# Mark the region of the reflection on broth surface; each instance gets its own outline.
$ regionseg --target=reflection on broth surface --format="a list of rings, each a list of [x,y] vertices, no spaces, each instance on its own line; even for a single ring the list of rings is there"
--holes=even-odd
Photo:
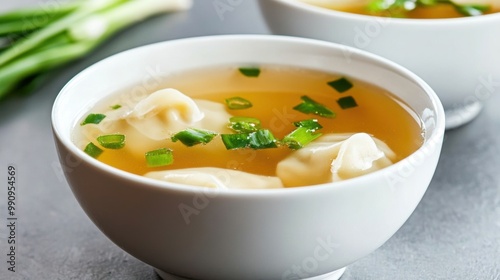
[[[73,140],[84,150],[90,142],[102,153],[87,152],[106,164],[135,174],[144,175],[148,172],[191,168],[212,167],[242,171],[258,175],[277,176],[277,164],[300,151],[307,151],[285,141],[290,133],[300,129],[313,142],[304,144],[305,148],[334,135],[339,143],[355,133],[366,133],[366,138],[357,137],[374,148],[370,150],[346,147],[337,149],[338,154],[327,157],[329,170],[332,163],[342,152],[346,156],[353,154],[367,158],[374,156],[373,167],[382,156],[390,158],[387,162],[396,162],[409,155],[421,146],[423,129],[413,113],[399,100],[384,90],[373,85],[347,77],[308,69],[269,65],[246,70],[259,70],[253,73],[239,70],[237,66],[223,66],[213,69],[199,69],[168,76],[151,95],[137,101],[128,88],[99,103],[83,116],[75,128]],[[245,148],[228,150],[228,143],[223,141],[221,135],[254,135],[261,142],[257,144],[250,141]],[[191,130],[193,134],[211,132],[203,136],[207,143],[187,145],[181,141],[178,133],[187,129],[198,129],[202,131]],[[246,126],[256,119],[260,122],[259,134],[228,128],[229,122],[238,116]],[[125,135],[124,148],[105,148],[97,136]],[[299,104],[309,108],[309,100],[334,112],[334,116],[310,113],[296,108]],[[145,158],[145,153],[151,152],[161,160],[173,156],[173,163],[156,165]],[[322,128],[306,128],[294,123],[304,120],[320,124]],[[90,114],[103,117],[102,121],[81,125]],[[291,182],[284,186],[304,185]],[[160,106],[164,97],[170,101]],[[227,105],[227,100],[240,103]],[[234,104],[244,108],[231,109]],[[334,175],[329,181],[340,180]],[[175,134],[177,138],[175,143],[171,138]],[[317,167],[309,166],[314,173]],[[243,104],[247,100],[251,105]]]

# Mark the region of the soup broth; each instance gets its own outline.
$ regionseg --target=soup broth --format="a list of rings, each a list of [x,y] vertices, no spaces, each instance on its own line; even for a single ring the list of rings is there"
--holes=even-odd
[[[252,102],[252,107],[244,109],[230,109],[225,105],[226,112],[233,116],[251,117],[260,119],[262,128],[270,130],[277,139],[281,139],[296,128],[293,123],[301,120],[316,119],[324,127],[317,131],[323,134],[365,132],[385,142],[396,153],[396,161],[403,159],[420,147],[423,141],[421,123],[405,104],[390,93],[376,86],[346,77],[353,87],[341,94],[327,83],[343,78],[338,75],[314,70],[280,66],[261,66],[259,77],[250,77],[243,75],[235,66],[223,66],[213,69],[203,69],[174,74],[167,77],[161,82],[146,90],[150,93],[165,88],[174,88],[194,99],[202,99],[224,104],[227,98],[240,97]],[[104,149],[97,159],[116,168],[140,175],[152,171],[202,167],[214,167],[237,170],[259,175],[276,176],[276,165],[295,150],[281,144],[277,148],[259,149],[248,148],[227,150],[222,143],[221,136],[217,135],[210,143],[189,147],[179,142],[173,142],[169,139],[156,141],[147,149],[170,148],[173,152],[174,160],[171,165],[159,167],[148,167],[143,156],[148,150],[138,154],[127,149],[127,143],[142,139],[127,139],[123,149]],[[98,135],[89,128],[96,125],[79,125],[89,113],[109,114],[110,108],[124,107],[132,107],[135,101],[148,95],[138,94],[145,86],[139,86],[131,89],[126,89],[96,104],[76,125],[74,133],[74,142],[83,149],[90,142],[96,143],[95,139]],[[302,96],[307,96],[334,111],[336,116],[332,118],[323,117],[298,111],[293,108],[302,102]],[[342,109],[336,100],[350,95],[358,106]]]
[[[430,6],[420,5],[416,5],[406,9],[398,8],[379,10],[374,10],[369,8],[368,4],[361,5],[356,1],[356,5],[339,7],[338,4],[333,5],[323,4],[316,4],[316,5],[329,9],[358,14],[388,17],[408,18],[417,19],[434,19],[455,18],[467,16],[463,13],[459,12],[459,10],[452,5],[443,3]],[[491,14],[500,12],[499,8],[495,5],[486,5],[484,11],[483,9],[482,14]],[[313,5],[314,1],[312,1]]]

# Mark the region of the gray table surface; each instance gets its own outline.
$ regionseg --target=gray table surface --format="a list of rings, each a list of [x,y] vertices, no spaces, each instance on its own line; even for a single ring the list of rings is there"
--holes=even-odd
[[[0,279],[159,279],[152,268],[124,252],[107,239],[91,222],[78,205],[61,173],[51,132],[50,119],[51,106],[57,94],[68,80],[89,65],[120,51],[155,42],[193,36],[238,33],[270,33],[259,14],[255,0],[245,0],[220,17],[213,6],[214,2],[227,2],[227,0],[195,0],[195,6],[188,12],[156,17],[130,28],[114,37],[89,56],[56,71],[53,77],[31,96],[11,98],[0,104]],[[446,133],[443,151],[435,176],[424,198],[414,213],[401,229],[382,247],[368,256],[349,266],[342,279],[500,279],[500,111],[497,107],[500,101],[500,87],[487,101],[485,108],[478,118],[468,125]],[[14,164],[18,170],[16,273],[8,271],[7,256],[8,250],[7,237],[6,180],[8,164]],[[46,5],[57,1],[26,0],[14,1],[0,0],[0,11],[28,5]]]

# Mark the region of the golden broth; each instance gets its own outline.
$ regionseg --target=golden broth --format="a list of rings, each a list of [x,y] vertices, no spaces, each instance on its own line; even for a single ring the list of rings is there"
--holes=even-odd
[[[149,92],[164,88],[174,88],[193,98],[210,100],[224,104],[226,98],[237,96],[247,99],[253,103],[253,107],[241,110],[227,110],[230,114],[237,116],[256,117],[262,121],[262,128],[271,130],[276,138],[280,139],[295,129],[292,122],[309,119],[318,119],[323,128],[319,132],[324,133],[346,133],[365,132],[385,142],[397,155],[397,160],[404,158],[416,150],[423,143],[422,130],[419,120],[407,109],[405,105],[389,93],[375,86],[348,78],[355,85],[347,92],[339,93],[326,83],[338,79],[339,75],[289,67],[267,66],[261,68],[260,76],[256,78],[243,76],[236,67],[224,67],[191,71],[168,76],[162,83],[155,84],[153,88],[148,88]],[[141,175],[151,171],[197,167],[214,167],[234,169],[257,174],[274,176],[277,163],[294,151],[286,147],[256,150],[251,149],[231,150],[221,149],[221,136],[216,136],[213,141],[205,145],[187,147],[179,142],[174,143],[169,140],[158,141],[156,148],[172,148],[174,155],[174,163],[168,166],[155,168],[147,167],[145,158],[135,156],[124,148],[119,150],[105,150],[97,159],[122,170]],[[306,95],[336,112],[336,117],[331,119],[309,114],[305,114],[292,109],[296,105],[300,104],[302,95]],[[88,113],[106,113],[113,104],[124,104],[138,96],[137,90],[145,86],[139,86],[134,89],[121,92],[111,98],[101,101]],[[83,135],[80,124],[75,127],[74,141],[83,149],[88,142],[96,142],[92,137]],[[355,97],[358,107],[342,110],[335,100],[349,95]]]
[[[464,15],[457,11],[453,6],[446,4],[437,4],[433,6],[421,6],[417,5],[413,10],[405,11],[404,14],[404,18],[421,19],[434,19],[453,18],[464,17]],[[399,15],[392,15],[389,11],[373,12],[369,10],[366,6],[362,6],[348,7],[341,8],[329,6],[322,6],[325,8],[351,13],[366,15],[380,16],[389,17],[402,17]],[[483,13],[486,14],[490,14],[500,12],[498,9],[491,8]]]

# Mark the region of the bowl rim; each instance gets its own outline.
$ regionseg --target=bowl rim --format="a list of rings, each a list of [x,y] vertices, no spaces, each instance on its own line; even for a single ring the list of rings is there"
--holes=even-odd
[[[313,39],[276,35],[266,35],[243,34],[239,35],[214,35],[171,40],[142,46],[117,53],[95,63],[80,72],[69,81],[65,85],[58,94],[53,104],[51,115],[51,125],[55,140],[60,142],[66,149],[84,163],[97,169],[119,178],[136,183],[142,188],[149,188],[155,190],[168,190],[175,192],[198,194],[202,193],[208,196],[215,196],[219,195],[240,197],[241,196],[249,197],[276,196],[290,195],[321,191],[334,188],[338,189],[351,188],[357,185],[369,185],[372,179],[379,176],[386,177],[402,168],[406,164],[412,164],[409,159],[416,154],[435,149],[439,152],[442,144],[445,130],[445,115],[443,107],[437,95],[427,83],[411,71],[385,58],[365,51],[335,43]],[[347,48],[354,53],[358,54],[369,60],[383,65],[389,69],[414,82],[420,87],[432,106],[436,122],[433,131],[416,151],[392,165],[365,175],[338,182],[333,182],[309,186],[303,186],[290,188],[268,189],[227,189],[223,190],[190,185],[166,182],[127,172],[104,163],[86,154],[71,141],[71,131],[65,132],[61,131],[60,125],[57,116],[59,111],[64,109],[61,105],[62,99],[71,92],[72,85],[88,75],[92,75],[93,70],[110,60],[129,56],[149,48],[159,48],[163,45],[180,44],[199,44],[205,41],[215,41],[244,41],[281,42],[322,46],[335,49],[341,52]],[[70,122],[75,123],[76,119]]]
[[[407,25],[428,26],[435,27],[436,25],[465,24],[469,24],[473,22],[481,22],[500,19],[500,12],[477,16],[469,17],[446,18],[428,19],[400,18],[385,17],[379,16],[358,14],[336,10],[326,8],[303,2],[300,0],[259,0],[260,3],[271,1],[277,2],[288,7],[306,11],[318,15],[337,17],[342,19],[351,20],[367,21],[376,20],[381,21],[385,20],[399,24]]]

